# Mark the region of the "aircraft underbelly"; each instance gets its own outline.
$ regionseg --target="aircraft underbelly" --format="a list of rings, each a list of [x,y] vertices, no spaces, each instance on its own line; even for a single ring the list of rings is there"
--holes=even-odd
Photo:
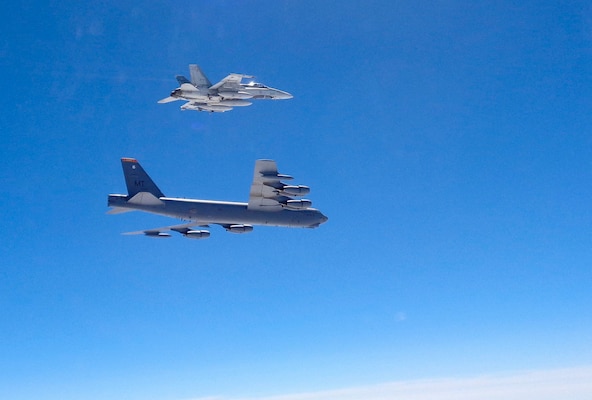
[[[204,102],[204,103],[209,101],[209,100],[208,96],[200,95],[202,94],[192,93],[184,93],[178,97],[180,98],[180,99],[192,101]]]
[[[244,224],[278,226],[308,226],[310,223],[303,212],[290,210],[271,211],[267,212],[265,211],[249,210],[246,203],[226,203],[182,201],[176,201],[166,200],[164,207],[156,209],[153,212],[188,220],[192,220],[198,222],[218,224]]]

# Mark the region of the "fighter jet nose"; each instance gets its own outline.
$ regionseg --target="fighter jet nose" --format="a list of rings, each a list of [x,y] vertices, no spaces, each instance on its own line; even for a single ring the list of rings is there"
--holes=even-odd
[[[276,99],[290,99],[294,97],[290,94],[290,93],[278,91],[280,93],[278,93],[273,97]]]
[[[324,215],[322,215],[321,219],[321,223],[324,223],[328,221],[328,217]]]

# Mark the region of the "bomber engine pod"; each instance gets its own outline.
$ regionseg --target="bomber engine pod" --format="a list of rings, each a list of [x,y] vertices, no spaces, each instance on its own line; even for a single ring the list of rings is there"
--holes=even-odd
[[[210,236],[210,232],[206,230],[188,230],[184,235],[185,237],[193,239],[202,239],[209,238]]]
[[[313,203],[309,200],[303,199],[301,200],[287,200],[286,205],[288,208],[300,210],[301,209],[307,209],[311,207]]]
[[[242,234],[243,233],[248,233],[253,231],[253,226],[251,225],[239,224],[235,224],[227,227],[226,226],[226,230],[232,233]]]
[[[306,195],[310,193],[310,189],[308,186],[302,185],[287,185],[283,187],[282,192],[287,195],[296,196],[301,196]]]

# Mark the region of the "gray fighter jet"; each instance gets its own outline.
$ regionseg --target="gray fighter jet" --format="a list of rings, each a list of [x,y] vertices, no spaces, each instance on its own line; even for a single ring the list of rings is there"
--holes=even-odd
[[[233,233],[244,233],[251,232],[254,225],[315,228],[328,220],[319,210],[311,208],[311,200],[299,198],[311,192],[308,186],[300,185],[288,185],[281,181],[294,179],[288,175],[279,174],[274,160],[256,160],[253,179],[248,203],[190,199],[166,197],[143,169],[138,161],[132,158],[121,158],[128,194],[109,194],[108,199],[108,206],[113,208],[107,213],[114,214],[137,210],[177,218],[188,222],[183,224],[127,233],[131,234],[144,234],[151,237],[171,237],[170,231],[175,231],[189,238],[202,239],[210,236],[210,232],[205,229],[210,224],[218,224]]]
[[[197,64],[189,65],[191,81],[179,74],[176,78],[180,87],[172,91],[169,97],[159,100],[158,103],[168,103],[173,101],[182,100],[187,102],[180,107],[183,110],[192,110],[212,112],[223,112],[231,110],[235,107],[248,106],[252,104],[250,99],[289,99],[294,97],[289,93],[254,82],[243,83],[242,79],[254,77],[241,74],[231,74],[213,86]]]

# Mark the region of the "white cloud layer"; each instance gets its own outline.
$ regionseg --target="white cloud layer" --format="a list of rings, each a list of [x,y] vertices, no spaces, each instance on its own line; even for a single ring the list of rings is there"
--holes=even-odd
[[[468,378],[453,378],[418,380],[394,382],[362,387],[357,387],[334,390],[253,398],[214,398],[218,400],[470,400],[592,400],[592,366],[576,368],[539,371],[525,371],[500,375],[491,375]],[[215,399],[210,397],[206,400]]]

